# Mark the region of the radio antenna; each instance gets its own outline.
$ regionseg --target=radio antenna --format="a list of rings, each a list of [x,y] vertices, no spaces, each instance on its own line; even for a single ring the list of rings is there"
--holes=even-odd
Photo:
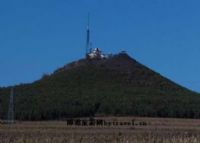
[[[88,13],[88,19],[86,33],[86,58],[88,54],[90,49],[90,13]]]

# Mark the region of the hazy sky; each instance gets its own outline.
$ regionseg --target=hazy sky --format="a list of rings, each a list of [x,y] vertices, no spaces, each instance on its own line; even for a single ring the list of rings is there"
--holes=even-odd
[[[93,46],[98,47],[107,53],[116,53],[122,50],[126,50],[132,57],[163,75],[176,82],[193,90],[200,92],[200,6],[200,0],[5,0],[0,2],[0,86],[5,86],[34,81],[38,79],[45,73],[52,73],[56,68],[60,67],[69,62],[83,57],[85,50],[85,31],[87,20],[87,13],[91,12],[91,26]]]

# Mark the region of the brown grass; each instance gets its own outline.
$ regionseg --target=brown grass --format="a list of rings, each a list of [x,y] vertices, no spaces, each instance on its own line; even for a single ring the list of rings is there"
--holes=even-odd
[[[148,122],[147,126],[123,127],[68,127],[65,122],[60,121],[54,122],[19,122],[13,125],[0,124],[0,143],[200,143],[200,120],[176,119],[170,119],[148,118],[137,118],[135,120]]]

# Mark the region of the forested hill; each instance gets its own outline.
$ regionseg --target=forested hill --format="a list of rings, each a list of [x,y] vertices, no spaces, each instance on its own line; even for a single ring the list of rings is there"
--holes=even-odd
[[[177,117],[200,118],[200,95],[189,90],[175,83],[146,67],[130,57],[130,56],[124,53],[120,53],[108,59],[96,60],[91,60],[83,59],[70,63],[59,69],[50,75],[45,75],[39,80],[30,84],[19,85],[14,87],[15,93],[14,101],[15,105],[15,118],[19,120],[46,120],[63,119],[71,117],[90,117],[100,115],[104,116],[108,115],[123,116],[140,116],[163,117]],[[8,109],[8,100],[10,92],[10,87],[5,88],[0,88],[0,118],[6,118]]]

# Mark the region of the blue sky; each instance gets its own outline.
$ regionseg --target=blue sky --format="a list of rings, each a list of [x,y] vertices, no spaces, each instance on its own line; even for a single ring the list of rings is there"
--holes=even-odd
[[[200,92],[200,27],[200,17],[199,0],[8,0],[4,1],[0,1],[0,86],[7,86],[22,83],[28,83],[36,80],[46,73],[51,73],[56,69],[69,62],[83,57],[85,50],[85,30],[87,22],[87,15],[89,11],[91,15],[91,26],[93,46],[98,47],[107,53],[116,53],[122,50],[126,50],[132,57],[170,79],[192,90]]]

